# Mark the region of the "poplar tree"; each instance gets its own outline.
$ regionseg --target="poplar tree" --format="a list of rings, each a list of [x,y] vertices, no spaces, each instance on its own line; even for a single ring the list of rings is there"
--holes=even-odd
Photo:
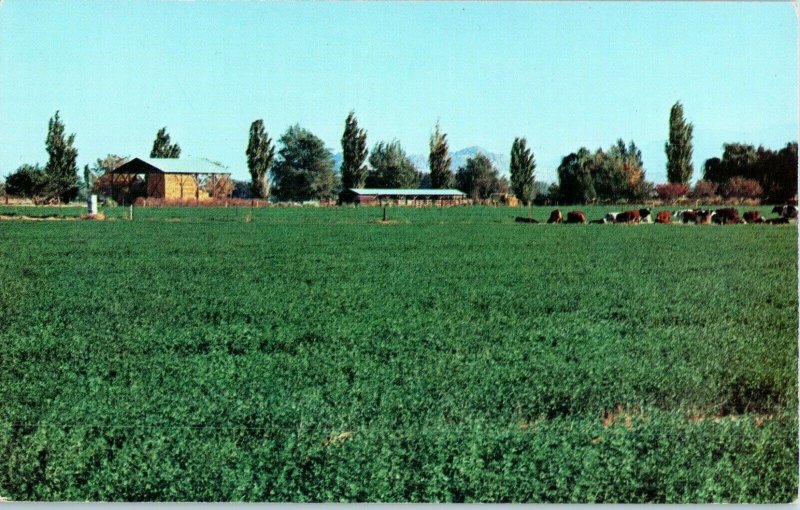
[[[685,121],[682,103],[678,101],[671,108],[669,123],[669,140],[665,145],[665,150],[667,157],[667,179],[671,183],[689,184],[693,173],[692,157],[693,147],[692,142],[693,124]]]
[[[453,174],[450,168],[451,167],[452,159],[449,153],[448,143],[446,139],[446,134],[441,132],[438,121],[430,140],[429,166],[430,170],[431,186],[434,189],[441,189],[450,188],[453,183]]]
[[[166,131],[166,126],[158,130],[150,155],[151,158],[179,158],[181,150],[177,143],[171,144],[170,136]]]
[[[268,174],[274,161],[275,147],[264,128],[264,124],[262,119],[258,119],[252,123],[250,127],[249,142],[246,151],[248,168],[251,176],[250,190],[254,197],[266,199],[269,195],[270,190],[269,187]]]
[[[352,188],[363,188],[366,182],[368,170],[365,164],[368,152],[367,145],[367,132],[363,129],[359,128],[357,119],[353,110],[346,117],[345,128],[341,141],[343,152],[343,158],[341,168],[341,176],[343,188],[347,189]]]
[[[512,144],[510,159],[511,188],[516,197],[525,205],[532,203],[535,194],[534,183],[535,160],[532,151],[528,148],[526,139],[517,137]]]
[[[49,121],[48,132],[45,142],[49,159],[45,167],[44,172],[51,196],[56,196],[59,200],[68,201],[77,195],[79,179],[76,161],[78,152],[74,145],[75,133],[65,136],[65,127],[57,110],[55,114]]]

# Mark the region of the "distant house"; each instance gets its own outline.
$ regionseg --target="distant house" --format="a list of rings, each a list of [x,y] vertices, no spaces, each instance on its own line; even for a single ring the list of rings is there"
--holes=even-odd
[[[449,204],[462,203],[467,194],[455,189],[389,189],[367,188],[349,188],[339,193],[339,203],[371,204],[382,203],[412,203],[427,202]]]
[[[110,181],[111,195],[120,202],[129,202],[136,198],[134,195],[150,198],[170,200],[208,200],[216,197],[219,191],[225,189],[224,183],[230,180],[230,173],[219,171],[220,167],[209,161],[200,159],[140,158],[136,157],[123,164],[112,172]],[[143,184],[137,188],[134,183]],[[203,188],[210,189],[210,193]]]

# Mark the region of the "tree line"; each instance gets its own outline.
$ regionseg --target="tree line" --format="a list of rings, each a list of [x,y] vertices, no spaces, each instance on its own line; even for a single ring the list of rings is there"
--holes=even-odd
[[[692,160],[693,150],[693,124],[686,120],[682,103],[676,102],[670,110],[668,140],[665,144],[667,183],[656,185],[646,180],[640,151],[632,140],[626,145],[621,139],[607,150],[597,149],[594,153],[583,147],[563,158],[558,168],[558,183],[551,186],[546,193],[546,199],[551,202],[572,203],[635,201],[657,198],[670,202],[685,198],[700,200],[711,200],[719,198],[730,200],[759,199],[772,203],[780,203],[795,199],[797,194],[797,142],[792,142],[779,151],[737,143],[724,144],[722,158],[713,157],[704,162],[702,178],[691,185],[694,168]]]
[[[536,161],[525,137],[515,137],[510,150],[510,180],[505,178],[485,154],[476,154],[454,171],[446,134],[437,121],[429,141],[428,172],[418,171],[398,140],[378,141],[368,150],[366,130],[360,126],[353,110],[347,115],[341,140],[342,162],[337,174],[333,154],[317,136],[299,125],[290,126],[275,143],[266,130],[263,119],[252,121],[245,153],[250,177],[250,183],[237,183],[234,193],[264,199],[271,196],[282,201],[298,201],[335,198],[342,188],[423,188],[442,189],[455,187],[474,199],[485,199],[496,193],[509,193],[523,203],[580,203],[640,201],[655,197],[672,201],[684,197],[705,198],[720,195],[726,198],[762,198],[776,203],[790,200],[797,195],[797,142],[792,142],[779,151],[737,143],[726,144],[721,158],[709,158],[703,166],[703,178],[690,187],[693,172],[693,125],[686,120],[682,104],[677,101],[670,110],[668,140],[665,145],[668,184],[656,185],[647,180],[640,150],[633,141],[626,143],[621,139],[607,149],[599,148],[593,152],[584,147],[564,157],[557,169],[558,181],[548,187],[535,180]],[[75,134],[66,135],[58,110],[49,122],[45,143],[49,159],[44,168],[38,165],[23,165],[6,177],[5,194],[30,197],[40,201],[68,201],[91,192],[108,188],[109,174],[126,159],[112,154],[84,167],[82,180],[78,174]],[[150,158],[179,158],[181,150],[163,127],[157,131]]]
[[[251,123],[249,140],[246,152],[251,179],[250,191],[255,198],[266,198],[271,195],[281,200],[333,199],[342,188],[416,188],[445,189],[455,186],[475,199],[484,199],[495,193],[508,192],[510,188],[524,204],[531,203],[534,197],[533,177],[535,169],[534,157],[523,137],[515,139],[512,150],[511,182],[500,176],[499,171],[485,155],[477,154],[454,172],[446,134],[437,123],[430,138],[428,163],[430,172],[424,173],[418,170],[397,140],[377,141],[369,151],[366,130],[359,126],[355,113],[351,111],[347,116],[341,141],[342,161],[339,175],[335,173],[333,155],[320,139],[307,130],[297,125],[290,127],[279,139],[280,149],[276,151],[276,147],[264,127],[263,118]]]

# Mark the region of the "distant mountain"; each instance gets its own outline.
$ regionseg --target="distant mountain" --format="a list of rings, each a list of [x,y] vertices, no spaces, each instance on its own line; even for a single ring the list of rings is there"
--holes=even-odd
[[[452,160],[452,168],[454,172],[460,167],[465,165],[468,159],[475,156],[480,152],[490,159],[501,175],[509,176],[509,170],[510,160],[508,155],[495,153],[478,146],[472,146],[456,151],[451,154]]]

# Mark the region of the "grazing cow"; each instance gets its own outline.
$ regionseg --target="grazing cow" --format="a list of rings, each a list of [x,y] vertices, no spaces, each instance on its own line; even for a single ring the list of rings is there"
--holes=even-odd
[[[584,213],[580,211],[570,211],[567,215],[566,223],[579,223],[586,224],[586,217]]]
[[[562,214],[560,210],[556,209],[556,210],[552,211],[547,222],[548,224],[555,223],[562,223],[563,218]]]
[[[711,224],[712,220],[716,213],[712,211],[708,210],[701,210],[696,212],[696,220],[695,220],[697,224]]]
[[[658,215],[657,216],[655,222],[661,224],[666,224],[671,223],[671,216],[669,211],[661,211],[656,214]]]
[[[698,210],[687,210],[683,212],[681,217],[683,224],[690,223],[696,223],[699,212]]]
[[[774,213],[778,213],[782,218],[793,219],[797,219],[798,215],[797,207],[792,205],[785,205],[783,206],[775,206],[772,211]]]
[[[643,209],[639,209],[640,218],[640,222],[645,223],[652,224],[653,222],[650,209],[642,208]]]
[[[741,222],[737,208],[722,208],[717,210],[713,216],[713,222],[720,224],[735,224]]]
[[[683,210],[678,210],[673,213],[673,219],[679,220],[683,223],[695,222],[696,220],[697,211],[692,209],[687,209]]]
[[[610,212],[605,215],[604,219],[606,223],[613,223],[615,222],[617,217],[620,213],[618,212]]]
[[[785,217],[780,217],[778,218],[772,218],[765,220],[765,223],[770,224],[788,224],[790,221],[790,219]]]
[[[616,219],[616,223],[639,223],[640,219],[640,212],[637,210],[632,210],[630,211],[626,211],[617,215]]]
[[[760,216],[760,211],[746,211],[743,215],[743,220],[747,223],[764,223],[764,218]]]

